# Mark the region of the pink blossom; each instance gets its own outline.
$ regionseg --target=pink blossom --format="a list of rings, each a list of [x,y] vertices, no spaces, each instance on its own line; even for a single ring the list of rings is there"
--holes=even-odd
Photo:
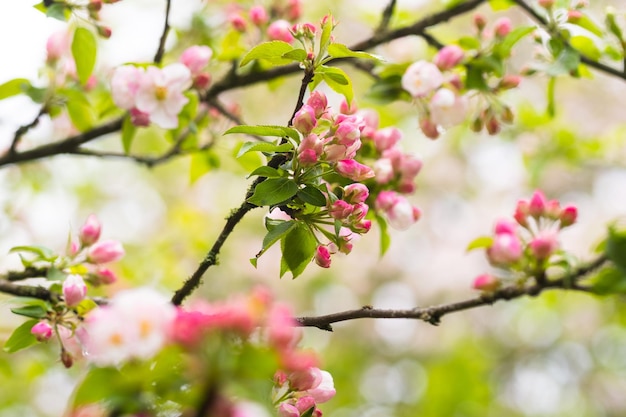
[[[63,295],[67,306],[71,307],[75,306],[81,302],[85,298],[87,291],[87,287],[81,275],[72,274],[67,276],[63,283],[62,288]]]
[[[494,30],[495,34],[499,37],[504,37],[510,33],[512,29],[512,24],[510,19],[506,17],[502,17],[497,20],[494,24]]]
[[[315,113],[315,117],[318,118],[322,116],[326,112],[328,105],[327,96],[322,92],[315,90],[311,94],[306,103],[313,108]]]
[[[515,234],[517,229],[517,224],[507,219],[502,219],[497,221],[494,230],[495,234]]]
[[[376,202],[376,209],[385,212],[391,226],[399,230],[404,230],[416,222],[421,216],[421,211],[416,207],[411,205],[407,199],[401,195],[393,191],[384,191],[378,194]]]
[[[374,168],[376,182],[380,184],[387,184],[393,179],[395,175],[391,159],[387,158],[379,158],[374,164]]]
[[[136,108],[131,108],[129,114],[130,112],[130,117],[131,121],[134,126],[142,127],[146,127],[150,125],[150,115],[147,113],[141,111]]]
[[[91,214],[88,217],[85,223],[82,227],[79,234],[79,238],[83,246],[89,246],[94,243],[99,239],[101,231],[101,225],[99,221],[95,215]]]
[[[444,83],[444,78],[439,69],[435,64],[423,60],[414,63],[408,67],[402,77],[401,83],[403,88],[410,93],[412,97],[416,98],[423,97],[440,87]]]
[[[560,227],[563,228],[571,225],[576,222],[578,214],[576,206],[569,205],[563,208],[560,217]]]
[[[328,247],[323,245],[319,245],[316,249],[314,259],[317,265],[324,268],[329,268],[331,264],[331,256]]]
[[[515,220],[523,227],[528,227],[528,222],[527,217],[529,214],[529,201],[524,199],[525,200],[519,200],[517,203],[514,215]]]
[[[116,68],[111,79],[111,91],[113,100],[116,105],[123,109],[129,110],[135,107],[136,95],[139,89],[142,77],[144,76],[144,70],[140,68],[130,65],[124,65]]]
[[[362,202],[361,203],[357,203],[353,206],[351,215],[350,220],[357,223],[362,221],[365,217],[367,214],[369,210],[369,206]]]
[[[387,127],[382,129],[378,130],[374,133],[373,138],[376,149],[380,152],[382,152],[393,147],[401,140],[402,136],[402,132],[398,129],[394,127]]]
[[[513,263],[519,260],[523,253],[523,248],[520,239],[514,234],[502,233],[495,235],[492,245],[487,250],[487,256],[490,262],[496,265],[504,265]]]
[[[334,382],[331,374],[327,371],[321,370],[322,376],[320,384],[316,387],[312,389],[305,391],[306,395],[312,396],[316,403],[323,403],[329,400],[335,396],[336,392],[334,386]]]
[[[559,247],[557,233],[552,230],[546,229],[541,231],[533,238],[529,244],[530,249],[533,255],[539,260],[544,260],[550,257],[557,249]]]
[[[482,274],[475,278],[473,282],[473,288],[478,290],[487,291],[493,291],[499,287],[500,283],[496,278],[489,274]]]
[[[356,141],[359,141],[361,134],[359,127],[357,124],[348,121],[344,121],[338,125],[334,136],[338,144],[348,147],[354,145]]]
[[[213,52],[210,47],[202,45],[202,46],[195,45],[186,49],[180,56],[180,62],[188,68],[194,77],[200,74],[208,64],[213,54]]]
[[[320,369],[316,367],[312,367],[307,369],[291,373],[288,377],[290,384],[291,388],[297,391],[303,391],[317,387],[322,381],[322,374]]]
[[[446,88],[440,88],[433,96],[430,101],[430,111],[432,123],[448,128],[461,123],[465,120],[468,106],[466,97],[458,95],[451,90]]]
[[[191,85],[191,74],[188,68],[182,64],[178,63],[174,63],[162,69],[154,67],[149,67],[145,75],[141,78],[141,82],[136,97],[136,107],[141,111],[150,114],[150,120],[163,128],[170,129],[178,127],[178,115],[188,101],[188,98],[182,93]]]
[[[250,8],[249,13],[249,17],[251,21],[254,25],[259,26],[264,25],[269,19],[267,12],[263,6],[257,5]]]
[[[293,405],[286,402],[283,402],[279,405],[278,410],[278,416],[281,417],[300,417],[300,411]]]
[[[295,327],[296,322],[291,311],[287,306],[278,304],[273,306],[268,313],[266,323],[268,334],[268,339],[272,345],[279,349],[289,349],[295,346],[301,335],[300,330]]]
[[[267,29],[267,33],[268,37],[272,40],[278,40],[283,41],[287,43],[291,43],[294,39],[292,34],[290,30],[291,26],[289,22],[283,19],[279,19],[271,23]]]
[[[315,407],[315,400],[313,397],[309,396],[305,396],[297,399],[295,404],[296,408],[301,412],[299,413],[304,413],[314,407]]]
[[[306,104],[301,107],[301,108],[294,116],[293,123],[293,127],[304,135],[308,135],[313,129],[317,123],[315,112],[315,110],[310,106]]]
[[[486,25],[487,24],[487,20],[485,16],[484,15],[480,13],[476,13],[473,17],[474,24],[480,32],[481,31],[482,31]]]
[[[348,185],[344,187],[344,192],[343,196],[344,200],[349,202],[353,204],[365,202],[369,195],[369,191],[367,187],[363,184],[359,183],[354,183]]]
[[[318,161],[318,156],[314,150],[312,149],[305,149],[298,154],[298,160],[302,166],[311,166],[315,165]]]
[[[340,112],[341,114],[350,115],[356,113],[358,109],[356,102],[353,101],[352,103],[348,104],[345,99],[341,101],[340,106]]]
[[[509,89],[516,88],[520,83],[522,79],[522,77],[518,75],[514,75],[508,74],[510,75],[505,75],[502,79],[499,84],[500,89]]]
[[[365,165],[359,163],[353,159],[345,159],[337,162],[335,168],[337,172],[341,175],[354,181],[362,181],[366,179],[374,177],[374,173],[372,169]]]
[[[144,287],[120,292],[113,297],[108,305],[94,310],[87,316],[85,324],[88,333],[88,337],[86,345],[87,357],[91,362],[101,366],[116,365],[131,358],[146,359],[153,357],[167,342],[171,326],[176,316],[176,310],[166,297],[152,289]]]
[[[437,67],[441,70],[448,70],[456,66],[463,60],[464,56],[464,51],[459,46],[455,45],[447,45],[440,50],[434,57],[433,61]]]
[[[355,232],[355,233],[364,234],[368,232],[371,230],[372,222],[371,220],[362,220],[358,222],[351,225],[351,230]],[[348,251],[340,250],[344,253],[349,253],[349,250]],[[350,251],[352,247],[351,243],[349,247]]]
[[[125,252],[121,243],[117,241],[109,240],[105,240],[96,243],[89,248],[87,256],[89,262],[96,264],[100,264],[118,261],[124,256]]]
[[[107,268],[97,268],[91,275],[96,279],[98,284],[104,284],[106,285],[115,283],[118,279],[115,273],[111,270]]]
[[[46,44],[47,58],[48,62],[52,62],[56,61],[66,54],[70,52],[70,36],[69,32],[65,28],[52,34],[48,39]]]
[[[337,200],[330,205],[329,210],[329,215],[335,219],[340,220],[345,220],[351,215],[353,210],[353,206],[345,201],[341,200]]]
[[[245,32],[246,30],[246,23],[245,19],[239,14],[237,13],[233,13],[228,16],[228,20],[231,25],[233,29],[239,32]]]
[[[33,334],[39,342],[43,342],[49,340],[53,334],[53,330],[51,326],[45,321],[40,321],[31,328],[31,334]]]
[[[420,128],[426,137],[433,139],[438,139],[440,132],[437,124],[432,121],[429,117],[425,117],[420,120]]]

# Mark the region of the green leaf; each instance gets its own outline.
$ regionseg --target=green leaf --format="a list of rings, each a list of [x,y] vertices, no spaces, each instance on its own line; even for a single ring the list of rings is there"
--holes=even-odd
[[[555,62],[546,69],[546,74],[552,76],[556,76],[560,75],[567,74],[576,70],[580,63],[580,55],[577,51],[570,47],[565,47],[558,55]]]
[[[618,230],[616,226],[610,226],[606,246],[606,252],[608,259],[612,261],[622,272],[626,273],[626,229],[622,230]]]
[[[602,57],[602,53],[596,45],[593,40],[587,37],[583,36],[573,36],[569,41],[571,46],[575,49],[580,52],[584,55],[594,60],[598,60]]]
[[[280,276],[282,277],[286,272],[291,271],[294,279],[300,275],[311,261],[314,255],[317,244],[315,237],[307,226],[301,222],[297,222],[297,226],[292,229],[281,240],[281,245],[282,255]]]
[[[333,28],[333,20],[330,16],[322,25],[322,32],[320,37],[320,41],[318,55],[320,57],[325,57],[326,53],[330,41]]]
[[[324,195],[317,187],[309,185],[304,186],[306,187],[297,192],[297,196],[305,202],[314,206],[321,207],[326,207],[326,198]]]
[[[327,53],[333,58],[353,58],[368,59],[380,62],[385,60],[381,57],[376,55],[361,51],[353,51],[343,44],[337,43],[333,43],[328,46]]]
[[[9,338],[4,345],[3,350],[8,353],[13,353],[37,343],[37,339],[35,337],[31,332],[32,327],[39,322],[39,320],[33,319],[25,322],[15,329]]]
[[[276,178],[285,176],[285,171],[279,170],[265,165],[257,168],[248,175],[248,178],[252,176],[259,176],[269,178]]]
[[[96,117],[93,109],[85,94],[79,91],[68,89],[62,89],[59,93],[66,98],[65,104],[72,122],[77,129],[82,132],[90,129],[96,123]]]
[[[493,11],[500,11],[505,10],[515,5],[515,3],[511,0],[489,0],[489,3]]]
[[[43,246],[34,245],[30,246],[17,246],[10,249],[8,253],[24,252],[34,254],[37,260],[52,261],[56,259],[57,257],[52,250]]]
[[[294,141],[299,142],[300,138],[299,133],[295,129],[283,126],[265,125],[241,125],[228,129],[223,135],[238,133],[261,136],[286,137],[291,137]]]
[[[582,14],[579,18],[570,20],[567,22],[576,25],[585,29],[590,32],[599,37],[604,37],[603,31],[588,15],[580,13]]]
[[[71,14],[70,8],[66,7],[64,2],[56,2],[46,9],[46,16],[59,20],[64,22],[68,20]]]
[[[347,102],[351,104],[354,95],[351,81],[344,71],[336,67],[332,67],[320,66],[316,72],[316,77],[319,76],[326,82],[328,86],[336,92],[344,96]]]
[[[532,26],[526,27],[519,27],[514,29],[500,42],[496,44],[495,49],[498,55],[502,58],[506,58],[510,56],[511,50],[515,44],[529,34],[533,32],[536,28]]]
[[[391,243],[391,239],[388,230],[388,225],[385,219],[377,213],[375,218],[380,229],[380,254],[381,258],[387,251]]]
[[[96,63],[97,47],[96,39],[90,30],[80,27],[75,30],[71,47],[73,57],[75,61],[77,74],[81,84],[85,85],[92,73]]]
[[[307,52],[303,49],[294,49],[282,55],[282,59],[283,58],[299,62],[304,62],[307,58],[308,57]]]
[[[247,142],[243,143],[236,156],[238,158],[245,154],[249,152],[257,152],[274,153],[287,152],[293,149],[293,144],[289,142],[282,144],[278,144],[267,142]]]
[[[199,152],[192,154],[191,158],[190,175],[190,183],[194,183],[196,181],[201,177],[208,172],[212,170],[220,167],[220,159],[215,153],[211,151],[205,152]]]
[[[295,48],[288,43],[276,40],[275,41],[265,42],[258,45],[251,49],[242,59],[240,63],[240,67],[244,66],[254,60],[259,59],[264,59],[275,65],[281,65],[290,62],[290,60],[283,58],[283,55],[295,49]]]
[[[477,249],[487,248],[493,245],[493,237],[489,236],[482,236],[475,239],[469,243],[466,249],[467,252]]]
[[[465,82],[467,89],[473,89],[481,91],[487,91],[490,89],[487,85],[483,76],[483,71],[472,65],[467,68],[466,82]]]
[[[49,268],[46,274],[46,279],[47,279],[51,281],[61,281],[65,279],[66,278],[66,274],[64,273],[59,269],[55,267],[50,267],[52,268]]]
[[[119,381],[122,373],[115,368],[109,367],[99,368],[101,367],[92,367],[89,371],[75,391],[73,402],[75,407],[86,404],[96,403],[105,399],[109,399],[118,398],[119,394],[118,390],[120,385]]]
[[[0,100],[13,96],[21,94],[25,92],[31,85],[29,80],[22,78],[18,78],[16,79],[10,80],[0,85]]]
[[[79,304],[74,307],[79,316],[84,316],[89,312],[94,309],[98,307],[96,303],[92,300],[88,298],[84,298]]]
[[[10,310],[15,314],[33,318],[44,318],[47,314],[47,309],[39,305],[28,305],[23,307],[13,308]]]
[[[268,232],[263,239],[262,248],[255,256],[253,259],[255,260],[253,264],[256,268],[256,260],[261,256],[272,246],[281,239],[294,228],[298,225],[296,221],[282,221],[270,228]]]
[[[129,115],[124,118],[123,122],[121,134],[122,145],[123,147],[124,153],[129,154],[133,140],[137,131],[137,127],[133,124]]]
[[[621,269],[613,267],[605,267],[599,271],[595,276],[591,278],[593,292],[600,295],[618,294],[622,294],[626,293],[626,273]]]
[[[253,195],[246,200],[252,204],[259,206],[272,206],[283,202],[293,197],[299,190],[298,186],[293,180],[286,178],[272,178],[264,181],[256,186]]]

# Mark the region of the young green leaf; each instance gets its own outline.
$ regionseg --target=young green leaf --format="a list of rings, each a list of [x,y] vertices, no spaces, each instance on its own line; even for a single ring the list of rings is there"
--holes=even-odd
[[[336,92],[344,96],[347,102],[351,104],[354,95],[351,81],[344,71],[336,67],[320,66],[316,72],[316,77],[319,76],[326,82],[328,86]]]
[[[256,268],[256,260],[261,256],[272,246],[277,242],[288,234],[291,230],[297,226],[297,222],[293,221],[281,221],[281,222],[269,229],[268,233],[264,237],[262,245],[262,249],[256,254],[254,258],[253,264]]]
[[[388,230],[388,225],[385,219],[381,215],[376,214],[376,220],[378,225],[380,229],[380,257],[384,256],[389,247],[391,243],[391,239]]]
[[[292,179],[284,178],[272,178],[264,181],[257,185],[252,196],[247,199],[248,202],[257,206],[272,206],[283,202],[293,197],[299,190],[298,185]]]
[[[244,66],[254,60],[259,59],[264,59],[275,65],[279,65],[289,63],[291,59],[286,59],[282,56],[295,49],[295,48],[288,43],[276,40],[275,41],[265,42],[258,45],[251,49],[242,59],[240,63],[240,67]]]
[[[96,123],[96,116],[91,104],[84,93],[70,89],[63,89],[59,94],[65,96],[66,100],[65,104],[72,122],[79,131],[83,132],[91,128]]]
[[[385,60],[381,57],[376,55],[361,51],[353,51],[343,44],[337,43],[333,43],[328,46],[328,54],[333,58],[356,58],[373,60],[377,62],[382,62]]]
[[[526,27],[519,27],[514,29],[500,42],[496,44],[495,48],[495,52],[502,58],[508,58],[514,45],[526,36],[534,31],[536,28],[532,26]]]
[[[264,165],[257,168],[248,175],[248,178],[254,176],[259,176],[269,178],[276,178],[285,176],[285,171],[275,169],[266,165]]]
[[[614,226],[610,226],[606,246],[606,253],[608,258],[624,273],[626,273],[626,230],[619,230]]]
[[[76,66],[76,70],[80,83],[84,85],[86,84],[93,71],[96,62],[97,46],[96,38],[91,31],[82,27],[76,29],[73,38],[71,48],[72,53]]]
[[[21,94],[25,92],[27,88],[31,87],[30,81],[26,79],[22,78],[18,78],[7,81],[0,86],[0,100],[17,95]]]
[[[34,245],[30,246],[16,246],[10,249],[8,253],[25,252],[34,254],[37,260],[52,261],[56,259],[57,257],[52,250],[43,246]]]
[[[490,247],[493,243],[493,237],[489,236],[482,236],[475,239],[471,242],[468,245],[466,249],[467,252],[477,249],[481,249]]]
[[[297,196],[305,202],[314,206],[321,207],[326,206],[326,198],[322,192],[315,186],[308,185],[302,189],[298,191]]]
[[[137,131],[136,127],[132,122],[130,116],[125,116],[122,126],[121,137],[124,153],[129,154],[133,140]]]
[[[308,55],[304,49],[294,49],[290,51],[283,54],[282,57],[283,58],[299,62],[303,62],[307,59]]]
[[[33,319],[25,322],[21,325],[15,329],[9,338],[4,345],[3,350],[8,353],[13,353],[37,343],[37,339],[35,337],[31,332],[32,327],[39,322],[39,320]]]
[[[303,222],[298,222],[296,227],[295,227],[281,239],[281,245],[282,255],[280,276],[282,277],[287,271],[291,271],[294,279],[300,275],[311,261],[314,255],[317,244],[315,237],[307,226]]]
[[[293,144],[289,142],[282,144],[278,144],[267,142],[245,142],[241,147],[238,152],[236,157],[238,158],[245,154],[249,152],[259,152],[274,153],[287,152],[293,149]]]
[[[47,314],[47,309],[46,309],[40,305],[28,305],[23,307],[13,308],[10,310],[15,314],[33,318],[44,318]]]
[[[286,137],[290,137],[295,141],[299,142],[300,136],[296,130],[292,128],[282,126],[264,125],[241,125],[230,128],[223,135],[238,133],[261,136]]]

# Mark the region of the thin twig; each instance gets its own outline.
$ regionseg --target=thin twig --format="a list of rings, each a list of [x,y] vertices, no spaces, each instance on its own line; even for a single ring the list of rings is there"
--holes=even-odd
[[[170,28],[169,23],[169,17],[171,5],[171,0],[166,0],[166,6],[164,22],[164,27],[159,43],[157,50],[153,60],[155,64],[160,64],[163,58],[167,36]]]
[[[16,131],[8,152],[11,155],[15,154],[19,143],[22,137],[31,129],[38,125],[40,118],[47,112],[44,106],[38,113],[34,119],[29,123],[25,125],[19,127]]]
[[[553,280],[546,281],[542,284],[537,283],[529,286],[508,286],[491,293],[485,293],[478,297],[458,302],[422,308],[404,309],[406,310],[378,309],[367,307],[319,316],[297,318],[298,324],[305,327],[316,327],[323,330],[332,331],[332,323],[364,318],[400,318],[421,320],[434,325],[438,324],[443,316],[452,313],[466,310],[481,306],[489,305],[501,300],[509,300],[526,296],[536,296],[545,290],[554,289],[589,291],[587,287],[576,285],[578,281],[607,262],[607,258],[602,256],[589,264],[580,268],[574,272]]]
[[[389,2],[383,11],[380,24],[374,32],[379,33],[385,32],[388,28],[392,17],[394,13],[397,1],[395,0],[390,0]]]

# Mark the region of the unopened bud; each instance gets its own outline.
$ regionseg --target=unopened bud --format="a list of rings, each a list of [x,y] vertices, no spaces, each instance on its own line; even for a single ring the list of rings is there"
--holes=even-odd
[[[477,12],[474,16],[474,24],[477,28],[479,32],[483,30],[485,27],[487,23],[487,21],[484,15]]]
[[[500,116],[502,121],[509,124],[513,123],[514,119],[514,114],[510,107],[506,106],[503,107],[503,108]]]
[[[578,213],[576,207],[570,205],[563,208],[561,212],[560,219],[560,227],[563,228],[571,225],[576,222]]]
[[[427,137],[431,139],[437,139],[439,136],[439,132],[438,127],[430,118],[426,117],[420,121],[420,128],[426,137]]]
[[[31,332],[39,342],[43,342],[48,340],[52,337],[53,333],[53,329],[48,323],[44,321],[40,321],[31,328]]]
[[[502,89],[510,89],[518,87],[520,83],[522,78],[518,75],[514,75],[510,74],[512,75],[505,75],[501,80],[499,84],[499,88]]]
[[[500,281],[492,275],[488,274],[482,274],[475,278],[473,284],[473,288],[478,290],[485,291],[493,291],[497,289],[500,285]]]
[[[106,39],[108,39],[110,38],[112,34],[112,30],[109,27],[105,26],[97,26],[97,31],[100,36]]]
[[[551,9],[554,5],[554,0],[539,0],[538,3],[540,6],[546,9]]]

